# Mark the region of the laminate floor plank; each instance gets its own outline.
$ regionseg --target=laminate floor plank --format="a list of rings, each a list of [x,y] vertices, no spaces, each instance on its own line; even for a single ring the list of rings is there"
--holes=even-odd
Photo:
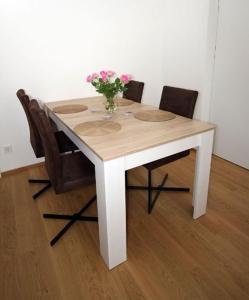
[[[190,186],[191,193],[162,192],[151,215],[147,215],[147,193],[143,191],[127,191],[127,229],[128,261],[109,271],[100,256],[99,247],[98,224],[90,222],[76,222],[54,247],[49,247],[49,240],[64,226],[65,221],[48,220],[42,218],[42,213],[75,213],[95,194],[95,185],[58,195],[51,188],[34,201],[32,196],[42,185],[28,183],[28,178],[48,178],[43,166],[27,169],[17,173],[4,176],[0,181],[0,300],[32,299],[95,300],[101,299],[162,300],[200,299],[207,300],[249,299],[249,171],[214,156],[212,162],[212,166],[207,214],[196,220],[192,219],[193,208],[191,204],[195,162],[195,151],[190,156],[153,171],[153,182],[158,185],[166,171],[170,175],[165,186]],[[140,167],[129,171],[129,183],[139,185],[147,184],[147,174],[144,168]],[[97,206],[95,202],[87,211],[86,215],[97,216]]]

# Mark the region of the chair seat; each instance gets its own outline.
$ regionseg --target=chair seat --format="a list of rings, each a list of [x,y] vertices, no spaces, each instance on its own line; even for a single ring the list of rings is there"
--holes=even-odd
[[[83,153],[79,152],[68,154],[61,156],[62,162],[62,177],[59,185],[54,187],[56,193],[62,193],[73,189],[81,185],[83,186],[88,185],[95,183],[95,170],[94,166]]]
[[[70,152],[73,151],[78,150],[78,148],[68,137],[63,131],[56,131],[55,133],[54,131],[55,137],[56,139],[58,144],[60,153]]]
[[[190,154],[190,150],[187,150],[180,152],[169,156],[155,161],[149,163],[142,166],[149,170],[152,170],[160,167],[164,165],[179,159],[189,155]]]

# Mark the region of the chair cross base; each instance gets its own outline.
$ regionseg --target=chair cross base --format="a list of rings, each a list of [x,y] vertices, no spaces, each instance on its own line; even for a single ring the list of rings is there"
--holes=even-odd
[[[28,182],[31,183],[37,183],[46,184],[42,189],[37,192],[32,196],[33,198],[34,199],[35,199],[48,189],[51,187],[51,183],[50,180],[34,179],[29,179]]]
[[[83,216],[80,215],[96,200],[96,194],[80,211],[72,215],[56,214],[43,214],[43,217],[47,219],[52,219],[69,220],[69,221],[57,235],[50,241],[50,245],[52,246],[56,245],[55,244],[68,230],[76,221],[84,221],[97,222],[99,218],[95,217]]]
[[[164,187],[164,185],[168,177],[168,174],[165,175],[161,183],[157,186],[152,186],[152,171],[150,170],[148,170],[148,186],[132,186],[128,185],[127,174],[126,172],[126,188],[129,189],[147,190],[148,192],[148,213],[150,214],[159,196],[162,191],[170,191],[185,192],[189,192],[190,190],[189,188],[181,187]],[[152,193],[153,191],[157,191],[157,192],[152,200]]]

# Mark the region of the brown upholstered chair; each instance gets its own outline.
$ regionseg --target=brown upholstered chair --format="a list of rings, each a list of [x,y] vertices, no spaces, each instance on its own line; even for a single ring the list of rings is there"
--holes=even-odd
[[[135,101],[136,102],[141,103],[142,96],[144,87],[144,83],[142,82],[132,80],[124,86],[128,89],[127,90],[123,92],[123,98],[124,98]]]
[[[30,101],[30,99],[23,89],[19,89],[16,94],[22,105],[26,115],[28,121],[30,134],[30,142],[36,157],[39,158],[44,157],[44,152],[42,142],[37,128],[34,121],[32,119],[28,108]],[[63,131],[60,131],[56,130],[55,133],[55,137],[58,144],[59,149],[60,153],[68,152],[77,150],[77,148],[75,144],[65,135]],[[35,199],[49,188],[51,185],[50,181],[46,179],[45,180],[41,179],[29,179],[30,184],[31,183],[37,183],[46,184],[43,188],[33,195],[34,200]]]
[[[77,187],[93,184],[95,183],[95,172],[94,165],[81,152],[77,152],[61,155],[59,149],[51,123],[43,110],[39,106],[36,100],[31,100],[29,107],[29,110],[39,132],[43,146],[45,157],[45,164],[52,186],[57,194],[72,190]],[[61,231],[54,237],[50,243],[52,247],[72,225],[77,221],[98,221],[97,217],[82,216],[81,214],[97,199],[95,194],[90,200],[80,211],[72,215],[43,214],[43,218],[66,220],[70,220]]]
[[[165,86],[163,88],[159,109],[166,110],[174,113],[188,118],[192,118],[193,116],[195,106],[198,95],[198,92],[196,91],[173,87]],[[165,175],[160,185],[155,187],[152,186],[152,170],[153,170],[171,162],[172,162],[187,156],[190,154],[190,150],[187,150],[180,152],[158,160],[152,162],[147,164],[143,165],[148,171],[148,186],[129,186],[127,178],[126,176],[127,189],[139,189],[148,191],[148,213],[151,213],[156,201],[159,196],[161,191],[183,191],[187,192],[191,189],[187,188],[177,187],[164,187],[168,174]],[[156,196],[152,199],[152,191],[157,191]]]

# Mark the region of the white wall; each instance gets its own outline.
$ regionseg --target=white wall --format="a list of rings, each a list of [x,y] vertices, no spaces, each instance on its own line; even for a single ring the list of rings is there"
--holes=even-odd
[[[15,95],[17,88],[23,88],[34,97],[44,101],[88,96],[95,94],[93,87],[85,83],[85,78],[88,73],[106,68],[115,70],[119,73],[124,72],[132,74],[134,78],[145,82],[143,102],[158,105],[163,85],[168,84],[200,90],[196,118],[205,118],[202,108],[203,101],[202,94],[205,72],[207,40],[208,8],[209,0],[160,0],[156,1],[150,0],[110,0],[100,1],[94,0],[88,1],[78,0],[66,1],[10,0],[1,2],[0,13],[1,30],[0,37],[1,42],[0,57],[1,82],[0,117],[0,167],[3,171],[33,163],[37,161],[29,144],[29,137],[26,119],[21,107]],[[4,155],[2,146],[10,143],[13,147],[13,154]]]
[[[202,110],[202,107],[205,107],[205,102],[209,101],[209,95],[203,95],[204,86],[208,83],[205,79],[208,64],[206,58],[208,47],[208,34],[209,0],[201,0],[203,1],[193,0],[184,1],[180,0],[175,0],[173,1],[165,1],[163,32],[164,30],[163,49],[162,78],[164,85],[168,84],[169,85],[183,87],[191,89],[195,89],[199,91],[199,95],[195,111],[195,118],[203,119],[207,119],[206,110]]]
[[[217,124],[214,152],[218,155],[237,164],[249,169],[249,90],[248,86],[249,80],[249,0],[220,0],[220,9],[217,42],[215,66],[213,90],[213,97],[211,103],[211,109],[210,118],[213,123]]]

